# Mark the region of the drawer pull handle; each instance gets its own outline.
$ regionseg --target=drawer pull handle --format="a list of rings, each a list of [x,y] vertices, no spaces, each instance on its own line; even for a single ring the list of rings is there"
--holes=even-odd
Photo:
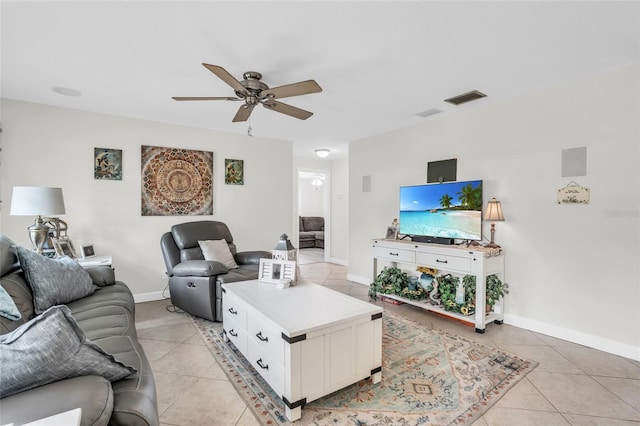
[[[389,255],[394,256],[399,256],[399,253],[397,253],[389,252]]]
[[[234,337],[237,337],[238,336],[237,332],[234,331],[234,329],[230,329],[232,330],[229,330],[229,334]]]
[[[257,360],[257,364],[263,369],[267,369],[268,371],[269,367],[268,364],[264,364],[261,358]]]
[[[438,263],[442,263],[447,264],[448,262],[449,261],[445,260],[436,259],[437,264]]]
[[[260,340],[264,342],[268,342],[268,337],[263,336],[261,332],[261,331],[255,335]]]
[[[231,314],[236,315],[237,315],[238,312],[232,307],[231,306],[228,310]]]

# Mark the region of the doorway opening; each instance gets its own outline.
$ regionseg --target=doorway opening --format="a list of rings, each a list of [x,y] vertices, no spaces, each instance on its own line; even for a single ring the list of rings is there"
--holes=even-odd
[[[298,214],[298,238],[299,258],[300,264],[323,262],[329,258],[330,244],[329,190],[330,186],[329,170],[319,170],[299,169],[297,182]]]

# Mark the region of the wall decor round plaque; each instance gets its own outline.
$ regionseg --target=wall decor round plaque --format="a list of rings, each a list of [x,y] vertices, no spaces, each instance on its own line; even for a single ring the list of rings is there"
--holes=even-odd
[[[213,152],[150,146],[143,145],[141,149],[141,184],[141,212],[143,216],[192,215],[213,215]]]

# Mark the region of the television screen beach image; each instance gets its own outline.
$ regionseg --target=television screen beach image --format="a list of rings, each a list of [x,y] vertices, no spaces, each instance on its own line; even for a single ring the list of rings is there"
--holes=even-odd
[[[482,179],[473,181],[451,182],[411,186],[404,186],[400,188],[400,211],[399,215],[400,227],[400,234],[469,240],[482,240]]]

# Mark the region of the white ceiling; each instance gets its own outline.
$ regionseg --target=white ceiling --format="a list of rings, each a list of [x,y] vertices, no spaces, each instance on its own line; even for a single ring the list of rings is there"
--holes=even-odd
[[[244,134],[250,123],[253,135],[294,141],[294,155],[313,156],[313,148],[330,147],[336,156],[345,155],[349,141],[438,118],[420,118],[414,114],[435,108],[446,114],[501,101],[562,82],[640,61],[640,2],[520,1],[500,2],[366,1],[257,1],[194,1],[100,1],[1,1],[1,95],[6,98]],[[244,71],[254,70],[263,74],[263,81],[271,87],[314,78],[324,90],[320,93],[285,99],[287,103],[316,113],[305,122],[259,107],[254,110],[249,123],[231,123],[239,103],[223,101],[175,102],[171,96],[233,96],[233,90],[200,64],[205,62],[222,66],[240,80]],[[489,97],[460,107],[449,106],[443,99],[476,89]],[[80,91],[81,97],[62,96],[51,90],[58,86]]]

